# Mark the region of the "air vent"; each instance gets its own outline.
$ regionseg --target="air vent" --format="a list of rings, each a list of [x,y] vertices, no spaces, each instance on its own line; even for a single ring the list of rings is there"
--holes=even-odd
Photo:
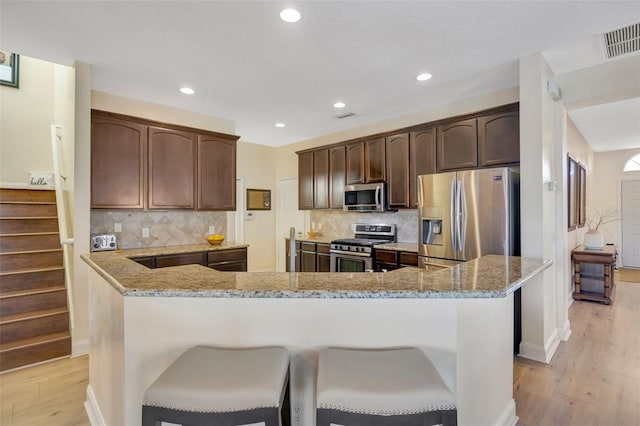
[[[352,112],[346,112],[342,114],[340,114],[335,116],[335,118],[342,119],[356,115]]]
[[[608,32],[603,34],[603,39],[606,57],[610,59],[640,51],[640,23],[636,23],[631,25]]]

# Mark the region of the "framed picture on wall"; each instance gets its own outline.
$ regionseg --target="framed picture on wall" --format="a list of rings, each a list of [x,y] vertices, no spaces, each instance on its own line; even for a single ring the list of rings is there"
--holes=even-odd
[[[271,190],[263,189],[247,189],[247,205],[246,210],[271,210]]]
[[[578,227],[584,227],[586,223],[586,168],[584,164],[578,163],[578,181],[579,185],[578,196]]]
[[[14,53],[0,50],[0,84],[12,87],[19,88],[19,55]]]
[[[572,156],[568,155],[567,179],[568,199],[568,230],[572,230],[576,229],[578,222],[578,189],[579,180],[578,163]]]

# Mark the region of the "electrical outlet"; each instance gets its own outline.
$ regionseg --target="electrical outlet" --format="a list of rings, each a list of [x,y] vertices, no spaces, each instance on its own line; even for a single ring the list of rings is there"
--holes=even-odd
[[[149,228],[142,228],[142,237],[144,238],[148,238],[149,236]]]
[[[318,230],[321,230],[322,228],[322,223],[318,223]]]
[[[293,411],[293,424],[297,426],[301,426],[302,424],[302,411],[300,407],[295,407]]]
[[[208,233],[211,234],[215,234],[215,226],[212,225],[210,226],[209,227]]]
[[[114,226],[114,232],[122,232],[122,224],[120,223],[115,223]]]
[[[316,228],[316,223],[314,222],[312,222],[311,227],[312,230],[315,230]]]

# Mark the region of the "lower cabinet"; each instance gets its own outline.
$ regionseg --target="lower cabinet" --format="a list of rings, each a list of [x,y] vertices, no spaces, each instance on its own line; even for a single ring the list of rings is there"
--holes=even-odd
[[[330,252],[330,244],[326,243],[316,243],[305,241],[296,241],[296,272],[330,272],[331,267]],[[290,272],[290,240],[286,238],[286,263],[285,268],[287,272]]]
[[[301,245],[302,246],[300,264],[301,268],[300,269],[301,272],[316,272],[316,243],[305,242],[303,241]]]
[[[331,265],[330,248],[330,244],[321,243],[317,243],[316,260],[316,268],[317,272],[331,272]]]
[[[418,257],[417,253],[401,251],[379,249],[375,251],[375,272],[389,271],[407,266],[418,266]]]
[[[213,251],[186,253],[157,256],[140,257],[131,259],[138,263],[149,268],[159,268],[192,264],[200,264],[221,271],[226,271],[247,272],[247,248],[239,248],[237,249],[225,249]]]

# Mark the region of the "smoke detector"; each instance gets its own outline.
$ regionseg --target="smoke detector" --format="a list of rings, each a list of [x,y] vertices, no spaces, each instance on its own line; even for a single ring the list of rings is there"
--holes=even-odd
[[[334,117],[338,119],[342,119],[353,116],[356,114],[352,112],[346,112],[335,116]]]
[[[640,23],[636,23],[601,34],[603,39],[603,44],[605,51],[605,55],[607,59],[612,59],[640,52]]]

